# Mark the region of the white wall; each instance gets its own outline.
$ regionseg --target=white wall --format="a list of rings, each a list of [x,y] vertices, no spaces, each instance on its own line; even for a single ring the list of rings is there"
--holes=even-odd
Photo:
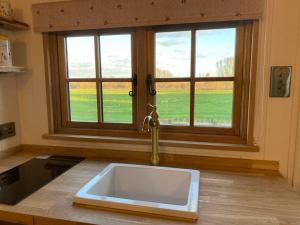
[[[1,75],[0,73],[0,124],[14,121],[16,124],[17,132],[17,136],[13,137],[3,140],[0,141],[0,151],[1,151],[12,148],[19,145],[20,143],[20,132],[19,121],[18,98],[17,93],[16,80],[15,75]]]
[[[264,159],[280,160],[280,172],[291,181],[293,176],[293,167],[297,125],[296,127],[298,109],[299,95],[299,64],[297,60],[297,46],[299,43],[298,37],[299,31],[300,1],[296,0],[291,0],[287,1],[281,0],[276,0],[272,1],[268,0],[268,9],[266,17],[270,21],[265,33],[266,37],[264,44],[265,48],[265,66],[264,81],[265,95],[265,101],[262,102],[265,112],[261,125],[264,134],[261,139],[263,141],[265,150]],[[293,66],[292,90],[291,98],[287,99],[281,98],[268,98],[269,76],[269,67],[272,65],[289,65]]]
[[[268,160],[275,160],[280,162],[280,172],[291,181],[293,173],[293,164],[296,135],[296,126],[299,96],[299,78],[297,77],[299,66],[296,61],[297,57],[297,49],[299,25],[300,0],[267,0],[266,13],[261,24],[259,55],[259,63],[257,85],[257,95],[255,133],[255,140],[260,149],[260,153],[230,152],[216,151],[201,149],[187,149],[163,148],[162,151],[169,152],[206,155],[244,158]],[[17,77],[18,97],[20,111],[21,131],[21,143],[26,144],[62,145],[69,146],[86,146],[104,148],[121,149],[119,145],[89,143],[81,143],[43,140],[42,135],[48,132],[46,97],[44,73],[42,38],[40,33],[34,33],[32,30],[18,35],[19,40],[26,42],[26,47],[24,53],[27,66],[31,71],[27,76]],[[268,98],[269,78],[270,65],[292,65],[294,70],[292,85],[292,94],[291,98],[283,99],[272,99]],[[24,1],[16,0],[12,0],[13,5],[17,13],[17,18],[32,24],[31,9],[31,4],[38,2],[49,2],[49,0],[28,0]],[[128,146],[124,146],[137,150],[148,151],[150,147]]]
[[[12,148],[20,144],[20,127],[19,112],[18,103],[17,82],[16,80],[18,75],[12,74],[0,74],[0,124],[11,122],[16,122],[16,136],[6,139],[0,141],[0,152],[4,150]],[[6,31],[0,29],[0,33],[7,36],[13,40],[15,39],[17,35],[15,33]]]
[[[299,194],[300,192],[300,105],[298,101],[298,106],[297,111],[298,109],[298,122],[295,122],[295,126],[297,126],[297,131],[295,135],[296,137],[296,150],[294,159],[294,164],[291,165],[291,167],[294,166],[294,174],[293,185],[295,189]],[[300,32],[299,30],[298,37],[297,56],[297,62],[300,62]],[[296,84],[300,90],[300,85],[298,82],[297,84]],[[300,95],[298,92],[298,97],[300,97]],[[297,107],[295,104],[295,108]],[[299,21],[300,23],[300,18]],[[300,27],[300,24],[299,25]]]
[[[297,138],[296,151],[294,165],[294,170],[293,185],[295,189],[299,194],[300,192],[300,119],[299,117],[298,126]]]

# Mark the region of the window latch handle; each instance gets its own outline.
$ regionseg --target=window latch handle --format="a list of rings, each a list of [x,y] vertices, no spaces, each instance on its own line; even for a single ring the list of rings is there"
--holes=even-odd
[[[132,89],[133,90],[129,91],[129,95],[130,97],[134,97],[136,95],[137,83],[137,75],[138,74],[134,73],[132,79]]]
[[[154,88],[154,80],[152,75],[150,74],[148,74],[146,79],[148,90],[149,95],[151,96],[155,96],[157,92]]]

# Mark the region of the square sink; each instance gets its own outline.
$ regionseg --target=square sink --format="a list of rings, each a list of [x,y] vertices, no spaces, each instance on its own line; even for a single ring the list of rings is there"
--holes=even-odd
[[[188,220],[197,220],[198,216],[198,199],[200,172],[195,170],[137,165],[112,163],[103,170],[82,188],[73,198],[73,203],[81,205],[118,210],[122,210],[155,215],[164,217]]]

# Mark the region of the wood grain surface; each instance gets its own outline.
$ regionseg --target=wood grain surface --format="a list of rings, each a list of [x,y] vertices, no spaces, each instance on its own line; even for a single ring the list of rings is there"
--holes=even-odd
[[[199,204],[199,220],[194,224],[201,225],[212,225],[216,224],[225,225],[237,225],[241,224],[245,225],[262,224],[272,225],[283,224],[300,224],[300,198],[292,189],[280,175],[273,174],[254,173],[230,172],[207,170],[201,170],[201,178]],[[6,218],[6,222],[10,217],[12,222],[16,218],[24,224],[31,224],[30,215],[34,224],[47,225],[63,224],[70,225],[80,224],[111,225],[185,225],[194,223],[168,220],[144,216],[139,216],[107,211],[77,207],[72,205],[72,197],[82,186],[102,170],[109,162],[91,158],[85,160],[15,206],[0,205],[0,220]],[[20,152],[4,158],[0,159],[0,173],[28,160],[38,154]]]

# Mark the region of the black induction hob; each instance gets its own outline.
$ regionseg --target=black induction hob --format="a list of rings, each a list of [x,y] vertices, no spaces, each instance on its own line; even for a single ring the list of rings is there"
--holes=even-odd
[[[36,191],[57,177],[77,164],[85,158],[76,157],[60,156],[55,156],[39,157],[35,158],[20,165],[0,174],[0,203],[12,205],[16,204]]]

